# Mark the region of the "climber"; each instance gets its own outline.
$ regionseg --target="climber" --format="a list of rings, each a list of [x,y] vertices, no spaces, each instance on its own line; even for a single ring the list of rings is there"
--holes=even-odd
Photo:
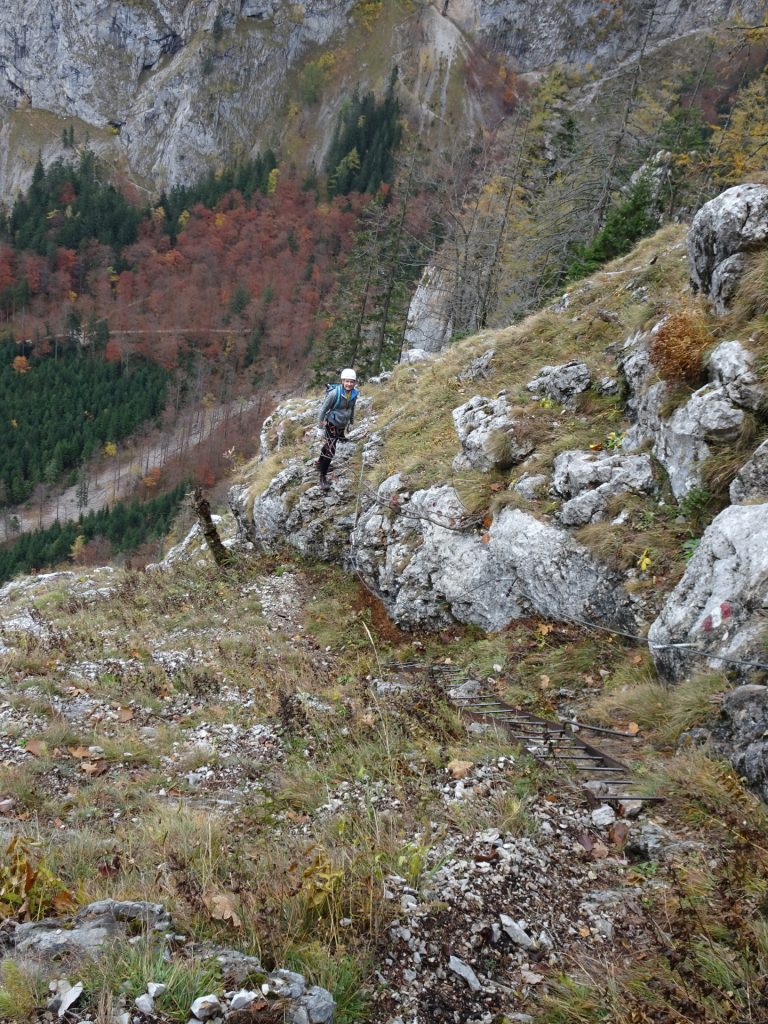
[[[355,385],[358,376],[352,368],[345,368],[340,375],[341,383],[329,387],[328,393],[319,413],[319,426],[324,429],[324,443],[317,464],[320,476],[320,483],[323,489],[328,489],[327,474],[336,450],[337,443],[346,441],[345,430],[347,426],[352,426],[354,419],[355,402],[358,395]]]

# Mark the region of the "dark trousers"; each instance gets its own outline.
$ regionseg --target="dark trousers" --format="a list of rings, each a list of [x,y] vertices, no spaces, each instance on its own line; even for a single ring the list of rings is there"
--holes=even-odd
[[[343,430],[330,423],[326,423],[325,430],[325,438],[317,464],[321,476],[325,476],[329,469],[332,460],[335,454],[338,441],[343,434]]]

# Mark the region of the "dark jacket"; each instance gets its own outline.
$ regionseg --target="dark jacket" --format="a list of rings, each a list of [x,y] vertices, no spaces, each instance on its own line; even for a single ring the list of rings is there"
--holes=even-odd
[[[328,421],[340,430],[352,425],[354,421],[355,402],[359,392],[354,388],[348,397],[340,385],[330,390],[320,410],[318,420],[319,424]],[[340,388],[341,394],[337,393]]]

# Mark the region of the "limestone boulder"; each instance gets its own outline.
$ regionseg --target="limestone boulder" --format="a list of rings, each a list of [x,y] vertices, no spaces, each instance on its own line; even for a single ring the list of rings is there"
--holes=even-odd
[[[766,617],[768,610],[768,503],[749,505],[733,505],[721,512],[708,527],[681,580],[669,596],[648,633],[649,646],[660,674],[672,680],[680,679],[697,667],[727,668],[746,679],[768,661],[765,651]],[[736,665],[735,660],[748,663]]]
[[[494,468],[505,469],[517,464],[534,451],[533,442],[516,434],[516,421],[510,409],[505,394],[495,399],[479,396],[475,396],[463,405],[453,410],[452,414],[455,428],[463,449],[453,462],[454,470],[471,469],[490,470]]]
[[[768,440],[765,440],[756,450],[748,461],[741,468],[732,482],[729,491],[731,502],[735,504],[758,501],[768,501]]]
[[[474,623],[488,630],[499,630],[516,618],[536,613],[557,619],[581,618],[606,624],[633,624],[632,605],[617,576],[600,564],[565,531],[514,508],[504,509],[484,535],[472,526],[454,488],[445,485],[409,494],[402,479],[395,476],[380,486],[376,504],[362,514],[352,536],[355,566],[372,589],[380,596],[390,614],[401,627],[441,627],[456,621]]]
[[[675,411],[667,421],[660,421],[652,451],[667,471],[674,496],[678,501],[695,488],[701,486],[703,462],[712,454],[709,442],[730,442],[738,439],[744,419],[744,411],[732,403],[723,387],[707,384],[693,394],[685,405]]]
[[[753,410],[759,409],[765,399],[755,371],[756,356],[736,340],[722,342],[710,354],[707,364],[710,381],[714,384],[722,387],[730,401],[740,407]]]
[[[350,489],[354,484],[349,471],[352,445],[339,445],[333,467],[333,482],[329,491],[324,491],[319,485],[317,472],[313,464],[295,458],[272,479],[264,490],[251,497],[246,486],[231,489],[228,500],[235,519],[241,524],[246,538],[260,548],[267,550],[286,542],[304,555],[321,559],[336,560],[342,556],[353,521],[353,508],[349,502]]]
[[[627,412],[633,421],[625,436],[622,449],[631,452],[650,444],[654,455],[666,470],[674,496],[678,501],[695,488],[701,486],[703,462],[711,455],[711,442],[732,442],[739,437],[744,420],[744,409],[734,400],[747,398],[751,394],[748,371],[745,376],[737,367],[745,368],[748,364],[734,349],[724,349],[715,359],[710,372],[714,379],[695,392],[686,403],[668,416],[662,415],[670,391],[665,381],[659,380],[650,358],[653,331],[632,335],[624,345],[619,364],[628,386]]]
[[[572,406],[577,395],[588,389],[591,383],[591,374],[587,365],[583,361],[573,360],[567,363],[554,366],[550,365],[542,367],[537,376],[526,385],[528,390],[566,406]]]
[[[458,378],[461,383],[470,383],[487,378],[490,374],[491,370],[491,365],[495,356],[495,349],[489,349],[481,355],[470,361],[470,363],[458,374]]]
[[[619,494],[630,492],[653,492],[655,485],[651,458],[646,454],[624,456],[616,452],[571,450],[560,453],[556,458],[553,467],[553,489],[559,496],[567,499],[560,510],[560,521],[567,526],[578,526],[601,519],[611,498]]]
[[[136,934],[136,930],[164,932],[171,928],[171,917],[162,905],[143,901],[124,901],[105,899],[85,906],[73,917],[48,919],[16,925],[12,938],[13,955],[16,959],[32,962],[39,962],[75,956],[96,955],[108,944],[126,936]]]
[[[546,491],[550,479],[545,474],[535,474],[525,473],[511,485],[511,488],[527,500],[532,501],[542,496]]]
[[[768,186],[761,184],[744,184],[730,188],[703,206],[694,217],[688,237],[688,256],[692,289],[705,293],[717,312],[724,313],[734,295],[745,264],[745,254],[768,244]]]
[[[768,685],[746,684],[737,687],[727,693],[722,703],[720,717],[713,727],[711,737],[716,750],[730,761],[737,772],[764,801],[768,802]]]

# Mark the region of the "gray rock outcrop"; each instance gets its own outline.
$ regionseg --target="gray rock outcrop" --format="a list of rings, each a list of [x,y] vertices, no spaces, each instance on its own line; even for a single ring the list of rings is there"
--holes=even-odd
[[[718,313],[724,313],[733,297],[746,263],[746,254],[768,244],[768,186],[760,184],[744,184],[730,188],[703,206],[694,217],[688,237],[688,252],[692,289],[705,293]]]
[[[564,525],[579,526],[602,518],[610,499],[621,493],[634,492],[652,492],[655,486],[651,458],[645,454],[624,456],[615,452],[570,450],[561,453],[555,458],[552,484],[554,492],[567,499],[560,510],[560,520]]]
[[[316,422],[322,399],[297,398],[284,401],[274,412],[265,418],[260,432],[259,453],[262,458],[281,449],[294,431],[302,431]]]
[[[755,371],[756,358],[754,354],[748,350],[737,340],[721,342],[711,353],[707,362],[709,377],[713,384],[723,387],[726,395],[735,405],[752,410],[758,410],[765,399]]]
[[[515,430],[516,423],[505,396],[501,394],[497,399],[475,396],[463,405],[453,410],[452,415],[456,431],[463,450],[454,460],[453,466],[455,470],[472,468],[487,471],[494,468],[507,469],[525,459],[534,449],[533,443],[523,437],[516,437]]]
[[[446,272],[430,264],[423,272],[418,286],[410,302],[405,333],[405,343],[407,348],[415,348],[435,353],[445,347],[450,340],[452,329],[450,310],[450,288],[446,280]]]
[[[712,667],[734,669],[744,678],[749,678],[752,665],[732,665],[730,659],[764,665],[768,660],[765,654],[765,617],[768,610],[768,504],[733,505],[719,514],[706,530],[682,577],[649,630],[648,643],[658,670],[666,678],[677,681],[695,668]]]
[[[566,406],[572,406],[576,395],[588,389],[591,383],[591,374],[587,365],[579,360],[572,360],[567,363],[559,365],[550,365],[542,367],[537,376],[526,385],[528,390]]]
[[[315,467],[298,460],[294,460],[273,478],[265,489],[254,497],[249,510],[248,487],[234,488],[230,493],[229,502],[237,521],[245,524],[245,538],[263,548],[270,548],[279,543],[288,543],[304,555],[331,560],[340,558],[346,547],[354,520],[335,484],[326,493],[319,487]],[[334,481],[342,477],[350,457],[340,444],[333,467]]]
[[[491,369],[491,365],[495,356],[495,349],[489,349],[485,352],[471,361],[457,376],[460,383],[471,383],[476,381],[485,379],[490,375]]]
[[[73,918],[58,918],[18,924],[13,935],[14,957],[32,962],[53,960],[62,956],[83,955],[96,955],[109,943],[134,932],[137,925],[145,931],[165,931],[171,927],[171,919],[163,905],[140,901],[120,901],[106,899],[84,906]]]
[[[285,98],[285,80],[309,46],[322,46],[344,34],[355,0],[309,0],[301,5],[301,17],[297,16],[298,5],[250,0],[225,7],[195,0],[143,0],[139,3],[97,4],[90,0],[41,5],[37,0],[11,0],[0,7],[0,103],[9,110],[20,104],[63,118],[76,118],[136,172],[162,185],[190,181],[231,146],[267,146],[261,127],[270,121]],[[1,166],[0,187],[6,197],[25,184],[14,166]],[[214,46],[218,32],[226,32],[227,48]],[[280,40],[280,59],[275,56],[275,33]],[[329,130],[335,120],[335,112],[329,112]]]
[[[748,461],[741,468],[732,482],[729,491],[731,502],[735,504],[756,501],[768,501],[768,438],[756,450]]]
[[[768,686],[749,684],[736,687],[724,696],[719,720],[712,729],[712,740],[717,752],[728,759],[741,777],[747,780],[747,784],[768,803]]]
[[[751,367],[751,355],[737,343],[725,343],[713,351],[709,366],[713,380],[692,394],[688,401],[667,417],[662,416],[669,390],[666,382],[658,379],[650,358],[650,333],[632,335],[625,344],[619,363],[630,391],[626,409],[634,421],[624,437],[623,449],[631,451],[650,443],[654,455],[666,470],[674,496],[678,501],[702,483],[702,465],[711,453],[710,444],[734,441],[740,437],[745,415],[744,408],[753,408],[761,397]]]
[[[674,496],[678,501],[695,488],[701,486],[703,463],[711,453],[710,442],[731,442],[738,439],[744,419],[744,412],[730,401],[724,388],[709,384],[694,393],[686,404],[676,410],[667,421],[660,420],[652,451],[667,471]]]
[[[380,486],[376,503],[361,515],[352,537],[356,569],[379,596],[400,627],[443,626],[457,620],[497,631],[516,618],[535,612],[556,619],[582,618],[603,623],[633,623],[629,599],[616,576],[598,562],[564,530],[542,522],[526,512],[508,507],[496,518],[484,537],[464,525],[467,515],[453,487],[441,486],[409,494],[401,478],[393,477]]]

